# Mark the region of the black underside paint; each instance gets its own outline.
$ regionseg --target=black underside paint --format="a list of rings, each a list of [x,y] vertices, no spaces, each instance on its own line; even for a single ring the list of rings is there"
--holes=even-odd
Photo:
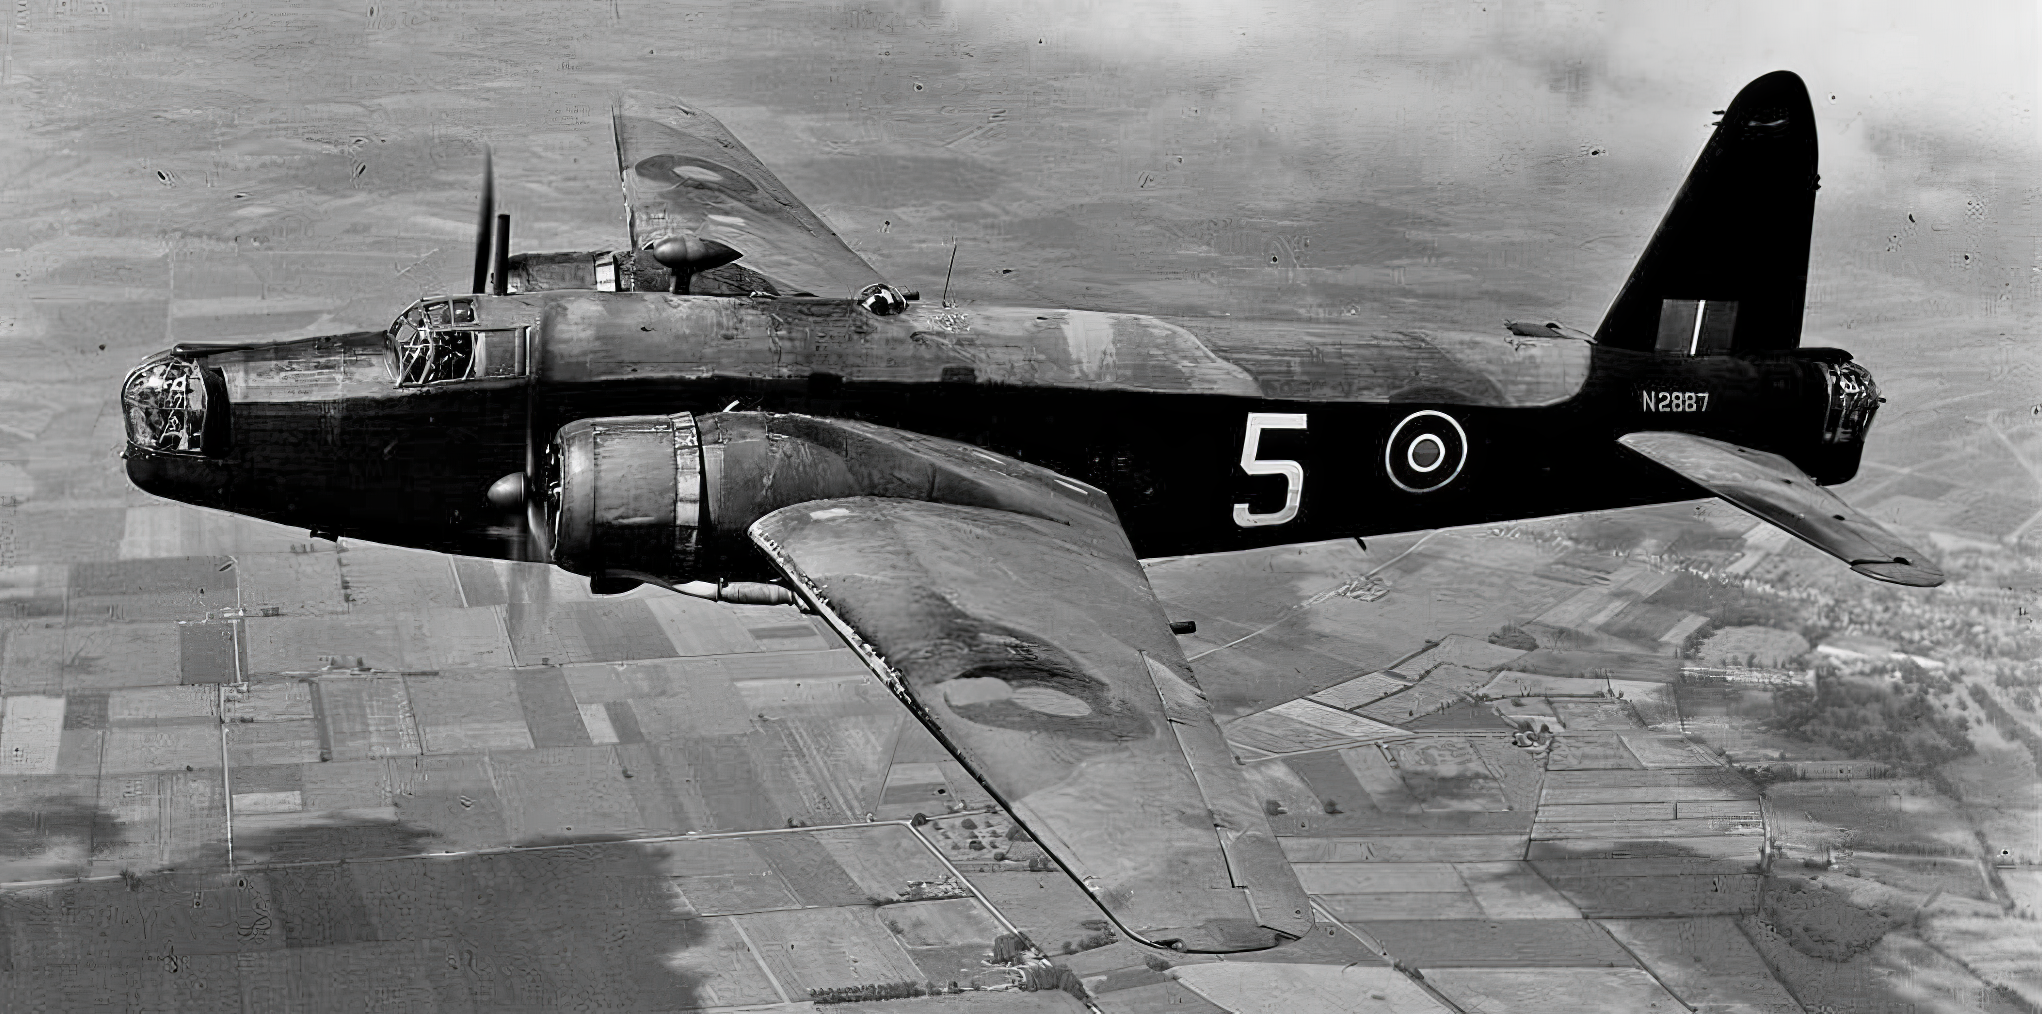
[[[951,383],[852,383],[824,374],[785,380],[713,377],[689,381],[617,379],[546,389],[533,405],[540,442],[576,418],[739,408],[851,418],[962,441],[1055,469],[1108,491],[1140,556],[1181,555],[1623,507],[1706,496],[1706,492],[1615,443],[1624,432],[1661,429],[1698,433],[1782,453],[1825,483],[1854,475],[1860,446],[1819,444],[1824,398],[1810,365],[1793,356],[1691,358],[1597,348],[1589,380],[1576,398],[1545,408],[1499,408],[1426,401],[1383,403],[1292,402],[1230,396]],[[475,556],[514,556],[514,519],[492,508],[483,495],[493,480],[524,468],[527,392],[521,381],[450,386],[430,396],[233,405],[232,456],[217,460],[131,451],[129,473],[139,486],[165,496],[342,536]],[[1288,480],[1280,474],[1248,475],[1240,466],[1250,413],[1303,414],[1305,429],[1264,429],[1255,456],[1262,461],[1296,461],[1304,471],[1298,513],[1288,522],[1246,527],[1235,522],[1236,503],[1261,516],[1282,510]],[[1465,461],[1450,436],[1439,447],[1410,445],[1425,426],[1406,427],[1394,452],[1387,443],[1402,421],[1424,410],[1449,417],[1465,436]],[[1415,466],[1461,465],[1452,479],[1420,493],[1398,488],[1387,455],[1403,453],[1407,480]],[[731,577],[754,572],[763,561],[727,559]],[[1686,411],[1645,411],[1645,405],[1669,403]]]

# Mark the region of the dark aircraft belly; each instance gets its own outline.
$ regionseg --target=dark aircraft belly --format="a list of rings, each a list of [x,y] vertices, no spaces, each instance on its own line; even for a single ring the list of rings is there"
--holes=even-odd
[[[1544,408],[1500,408],[1448,405],[1303,403],[1227,396],[964,384],[824,384],[715,378],[702,381],[559,390],[550,427],[578,417],[737,408],[842,416],[958,440],[1055,469],[1109,491],[1139,555],[1147,557],[1220,551],[1643,504],[1705,494],[1616,445],[1612,419],[1587,398]],[[1249,462],[1264,474],[1250,475],[1242,462],[1251,419],[1261,422]],[[1295,511],[1287,511],[1290,489],[1297,489]],[[1295,483],[1283,462],[1296,464]]]
[[[1590,415],[1564,408],[1504,409],[1445,405],[1288,403],[1159,395],[1091,395],[1053,406],[1036,399],[1004,406],[982,392],[949,412],[902,412],[887,423],[976,443],[1079,477],[1110,492],[1139,555],[1147,557],[1198,553],[1458,525],[1662,501],[1688,495],[1685,484],[1625,453]]]
[[[447,390],[430,397],[355,398],[338,401],[238,402],[232,405],[233,453],[221,460],[130,452],[129,474],[141,489],[191,503],[222,508],[292,526],[405,546],[482,556],[500,556],[505,542],[501,527],[514,521],[491,508],[484,494],[496,477],[524,468],[525,389]]]
[[[738,408],[847,417],[966,442],[1051,468],[1109,491],[1139,555],[1190,554],[1639,505],[1707,494],[1617,444],[1616,437],[1637,429],[1674,428],[1769,447],[1798,425],[1783,389],[1761,385],[1738,364],[1658,364],[1643,359],[1647,369],[1599,370],[1576,397],[1552,406],[1517,408],[1420,402],[1368,403],[1305,402],[1237,396],[975,383],[851,383],[823,374],[783,381],[741,377],[604,381],[550,386],[539,398],[532,430],[543,440],[575,418]],[[233,405],[233,457],[226,463],[141,457],[129,463],[137,482],[152,491],[297,526],[401,545],[481,556],[511,555],[517,521],[488,505],[490,483],[525,466],[526,387],[454,385],[430,393],[321,402],[246,402]],[[1641,416],[1640,393],[1658,387],[1715,389],[1708,413]],[[1684,376],[1697,370],[1731,371],[1718,381]]]

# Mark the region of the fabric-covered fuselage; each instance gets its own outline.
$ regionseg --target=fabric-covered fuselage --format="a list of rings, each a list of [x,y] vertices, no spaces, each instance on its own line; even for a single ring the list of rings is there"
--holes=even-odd
[[[846,417],[958,440],[1045,466],[1106,490],[1141,556],[1179,555],[1661,502],[1706,494],[1614,443],[1624,432],[1675,428],[1778,452],[1826,483],[1854,475],[1862,439],[1822,441],[1826,397],[1820,355],[1674,356],[1627,351],[1571,339],[1384,332],[1306,321],[1171,320],[1130,313],[913,305],[901,315],[873,315],[848,300],[555,291],[428,301],[461,336],[464,375],[435,380],[392,330],[238,347],[183,346],[150,362],[193,362],[211,381],[212,434],[197,454],[131,431],[128,470],[149,492],[335,535],[471,555],[514,556],[515,522],[485,498],[492,481],[526,467],[528,433],[541,447],[562,424],[581,418],[737,408]],[[731,558],[732,577],[762,572],[763,561]]]

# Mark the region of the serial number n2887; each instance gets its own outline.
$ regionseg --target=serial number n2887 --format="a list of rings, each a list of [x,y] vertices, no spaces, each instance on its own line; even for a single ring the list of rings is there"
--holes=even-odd
[[[1698,412],[1708,410],[1709,391],[1641,391],[1643,412]]]

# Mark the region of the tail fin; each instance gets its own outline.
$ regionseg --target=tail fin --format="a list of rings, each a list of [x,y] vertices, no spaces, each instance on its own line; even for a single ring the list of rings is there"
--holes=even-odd
[[[1749,83],[1731,102],[1596,335],[1598,343],[1628,349],[1690,355],[1783,351],[1799,345],[1817,174],[1817,145],[1811,104],[1802,80],[1792,72],[1776,71]]]

